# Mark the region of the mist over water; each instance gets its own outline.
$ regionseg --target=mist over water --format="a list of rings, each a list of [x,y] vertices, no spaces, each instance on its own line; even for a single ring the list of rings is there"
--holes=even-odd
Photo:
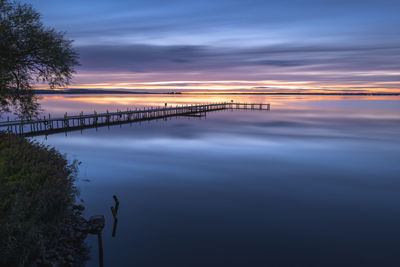
[[[271,103],[271,111],[223,111],[207,113],[207,118],[184,117],[115,126],[38,137],[34,139],[55,147],[71,159],[75,158],[81,161],[80,178],[81,197],[85,202],[87,216],[103,213],[106,217],[106,226],[103,232],[105,266],[399,266],[400,214],[400,141],[400,97],[284,96],[224,95],[123,95],[78,95],[74,96],[45,96],[40,100],[45,114],[50,113],[54,117],[70,114],[111,111],[147,106],[175,105],[229,101]],[[115,193],[120,201],[116,238],[111,237],[113,222],[110,208],[114,203],[112,197]],[[97,237],[91,236],[88,241],[92,248],[89,266],[97,266]]]

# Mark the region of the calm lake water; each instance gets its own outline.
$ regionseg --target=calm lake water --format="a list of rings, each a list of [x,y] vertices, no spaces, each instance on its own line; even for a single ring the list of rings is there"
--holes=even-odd
[[[186,117],[95,129],[39,137],[36,140],[55,147],[71,159],[82,161],[79,184],[82,198],[87,208],[85,215],[105,214],[106,222],[103,237],[105,266],[318,266],[400,266],[400,97],[283,96],[177,95],[81,95],[77,96],[46,96],[41,100],[43,109],[54,117],[65,113],[72,114],[121,109],[168,104],[203,103],[233,100],[251,102],[271,103],[271,111],[224,111],[208,113],[206,118]],[[113,219],[110,211],[114,193],[120,199],[119,218],[116,237],[112,237]],[[97,236],[90,236],[88,242],[92,249],[88,266],[98,266]]]

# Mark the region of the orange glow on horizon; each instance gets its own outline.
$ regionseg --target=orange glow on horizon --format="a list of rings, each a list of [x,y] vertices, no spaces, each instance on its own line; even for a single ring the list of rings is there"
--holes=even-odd
[[[168,81],[146,82],[113,82],[89,83],[75,84],[67,88],[72,89],[92,89],[115,90],[130,90],[154,92],[180,92],[197,94],[208,93],[229,93],[233,94],[248,93],[339,93],[400,93],[400,82],[393,81],[379,82],[361,84],[324,84],[311,81],[279,81],[275,80],[251,81],[234,80],[232,81]],[[45,89],[49,88],[42,85],[37,87],[38,90]],[[62,91],[62,88],[57,89]]]
[[[78,114],[82,111],[91,112],[95,110],[99,112],[113,111],[129,109],[141,109],[145,107],[163,107],[166,102],[169,106],[199,104],[225,102],[236,102],[259,103],[270,103],[275,111],[281,109],[290,110],[308,110],[311,106],[298,105],[299,102],[338,100],[364,99],[373,100],[392,100],[394,99],[399,100],[400,96],[366,96],[322,95],[226,95],[210,94],[206,95],[196,94],[171,95],[167,94],[161,95],[154,95],[150,94],[142,95],[116,95],[118,96],[104,94],[94,95],[87,94],[83,95],[45,95],[40,97],[40,101],[43,106],[49,105],[63,115],[67,110],[69,114]],[[398,117],[393,117],[393,114],[385,114],[384,117],[390,119]],[[383,114],[375,114],[381,118]],[[337,108],[333,106],[332,109]]]

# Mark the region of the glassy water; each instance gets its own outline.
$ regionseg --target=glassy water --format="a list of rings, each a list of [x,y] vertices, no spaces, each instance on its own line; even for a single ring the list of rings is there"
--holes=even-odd
[[[230,101],[271,103],[271,111],[225,111],[209,113],[205,119],[186,117],[101,128],[35,138],[81,161],[79,187],[87,208],[86,215],[105,214],[106,222],[103,237],[105,266],[347,266],[400,266],[400,97],[283,96],[175,95],[91,96],[46,96],[41,100],[43,109],[54,117],[61,114],[122,109],[143,106],[153,106]],[[120,203],[116,236],[111,237],[113,222],[110,208],[114,203],[112,198],[114,194],[118,196]],[[91,236],[88,243],[92,246],[91,258],[87,266],[98,266],[97,237]]]

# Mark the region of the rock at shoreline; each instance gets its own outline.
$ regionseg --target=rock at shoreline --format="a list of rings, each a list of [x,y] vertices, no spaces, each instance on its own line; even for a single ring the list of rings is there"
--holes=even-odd
[[[88,227],[87,232],[91,234],[96,234],[100,232],[101,232],[104,227],[105,223],[105,220],[103,215],[101,215],[91,216],[87,223]]]
[[[103,215],[92,216],[89,220],[84,219],[81,214],[84,209],[83,205],[74,205],[72,208],[74,213],[60,224],[59,235],[56,239],[49,242],[46,246],[46,250],[41,258],[35,260],[29,265],[30,267],[43,266],[84,266],[88,256],[89,250],[85,243],[85,240],[88,234],[96,234],[104,229],[105,221]]]

